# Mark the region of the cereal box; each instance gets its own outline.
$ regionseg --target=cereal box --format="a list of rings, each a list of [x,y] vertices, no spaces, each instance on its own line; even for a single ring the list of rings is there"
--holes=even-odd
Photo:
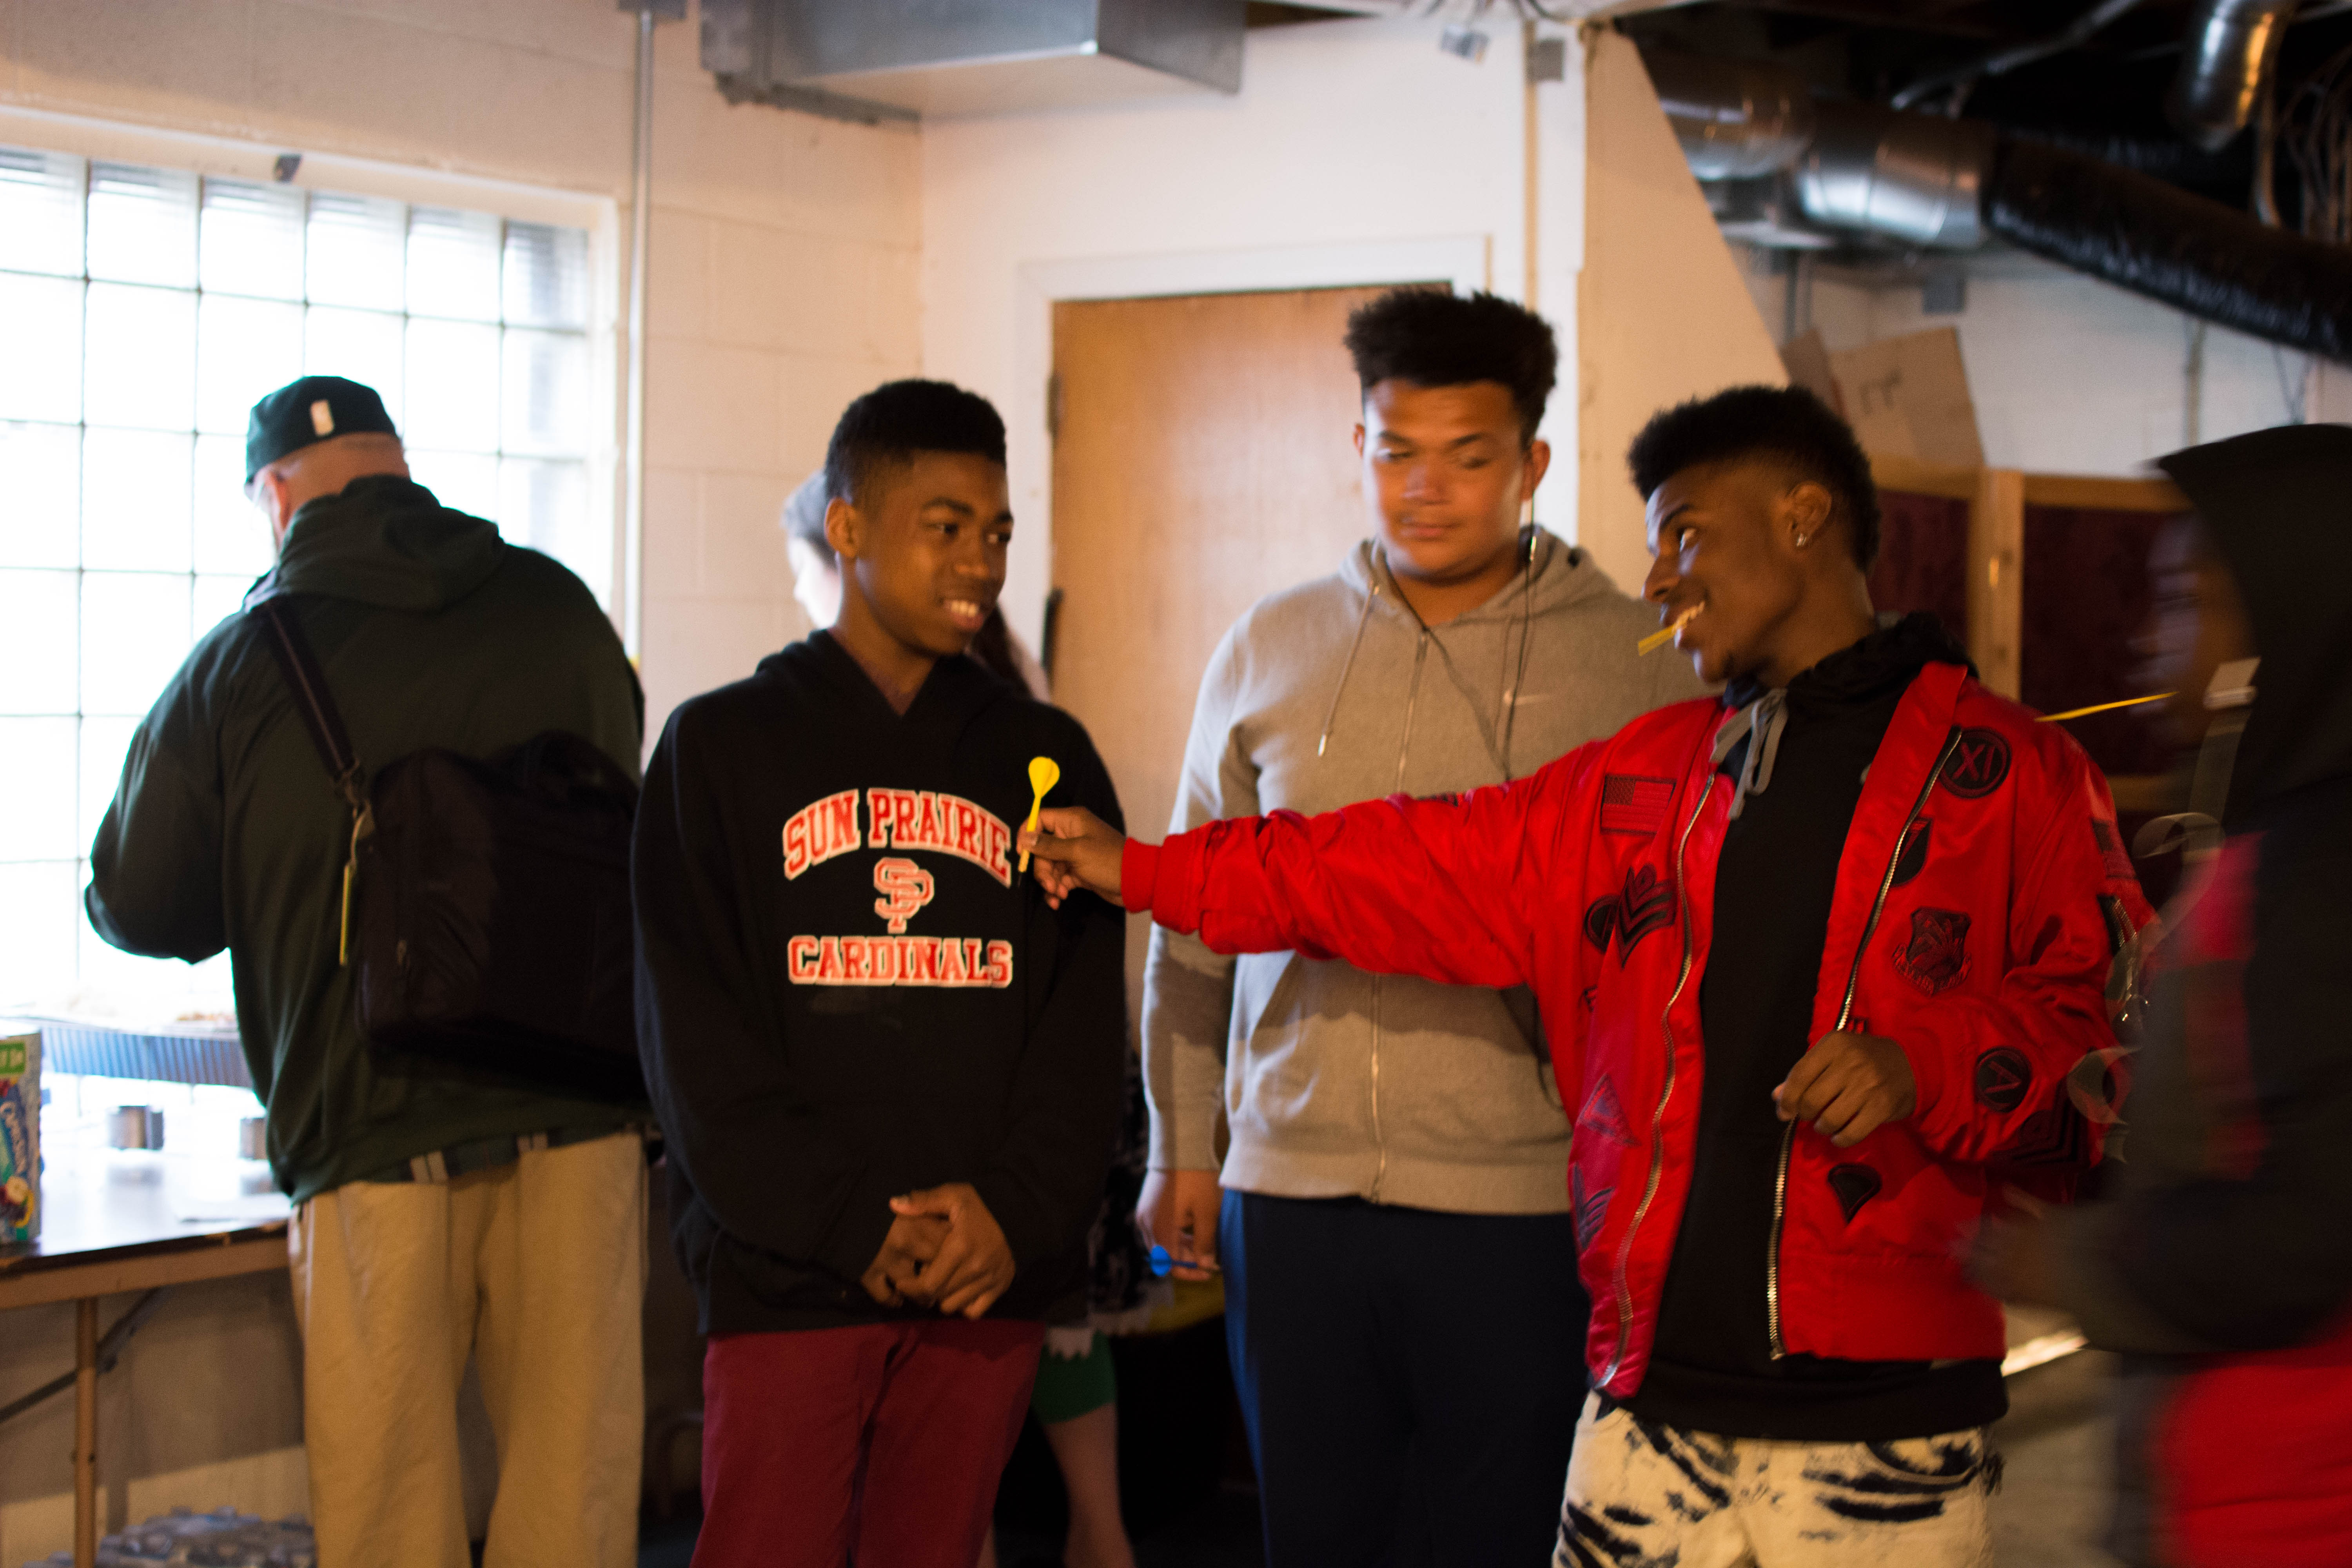
[[[41,1102],[39,1078],[41,1037],[37,1033],[0,1034],[0,1247],[36,1240],[39,1235],[41,1166],[38,1146]]]

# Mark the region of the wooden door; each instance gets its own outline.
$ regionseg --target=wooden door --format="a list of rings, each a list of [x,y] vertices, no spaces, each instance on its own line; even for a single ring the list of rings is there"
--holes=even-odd
[[[1063,595],[1055,629],[1054,700],[1086,724],[1109,769],[1132,830],[1156,841],[1169,822],[1200,677],[1219,639],[1245,608],[1266,594],[1331,572],[1369,528],[1350,435],[1361,401],[1342,339],[1347,314],[1381,289],[1339,289],[1057,303],[1053,331],[1058,411],[1054,458],[1053,585]],[[1138,999],[1147,924],[1139,916],[1129,941],[1130,998]]]

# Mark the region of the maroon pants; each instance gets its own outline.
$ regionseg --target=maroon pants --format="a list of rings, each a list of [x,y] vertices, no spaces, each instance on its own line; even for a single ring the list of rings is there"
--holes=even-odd
[[[940,1319],[856,1327],[713,1336],[706,1352],[702,1480],[705,1511],[693,1568],[841,1568],[851,1560],[882,1568],[972,1568],[987,1531],[999,1479],[1020,1431],[1038,1363],[1043,1331],[1037,1322]]]

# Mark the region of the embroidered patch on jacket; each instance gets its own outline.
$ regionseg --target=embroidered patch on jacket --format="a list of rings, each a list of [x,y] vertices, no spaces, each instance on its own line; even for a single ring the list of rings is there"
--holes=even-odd
[[[2105,875],[2112,880],[2128,880],[2135,879],[2135,870],[2130,858],[2122,846],[2116,826],[2103,818],[2095,816],[2090,820],[2093,836],[2101,855]]]
[[[1587,1194],[1581,1169],[1571,1167],[1570,1181],[1574,1228],[1580,1251],[1590,1248],[1600,1232],[1614,1186],[1601,1188]]]
[[[1673,888],[1650,866],[1637,865],[1628,869],[1625,884],[1619,893],[1600,898],[1585,910],[1583,931],[1596,948],[1605,952],[1613,938],[1621,943],[1620,962],[1628,961],[1640,940],[1651,931],[1671,924],[1675,915]]]
[[[1619,894],[1608,894],[1595,900],[1585,911],[1582,925],[1585,936],[1598,951],[1605,953],[1615,934],[1621,898]]]
[[[1937,995],[1961,979],[1969,969],[1966,944],[1971,917],[1963,911],[1932,909],[1915,910],[1908,939],[1898,937],[1898,947],[1892,960],[1896,970],[1929,995]]]
[[[1673,778],[1606,773],[1601,793],[1600,825],[1601,832],[1645,836],[1654,835],[1665,822],[1674,790]]]
[[[1608,1075],[1603,1073],[1577,1119],[1577,1126],[1630,1149],[1638,1147],[1619,1098]]]
[[[2008,742],[1994,729],[1971,727],[1963,729],[1939,777],[1943,787],[1963,799],[1979,799],[1990,794],[2003,783],[2010,769],[2011,754]]]
[[[2032,1082],[2032,1066],[2023,1053],[2011,1047],[1994,1047],[1979,1055],[1974,1071],[1974,1094],[1979,1102],[1997,1113],[2006,1114],[2016,1110],[2025,1100]]]
[[[1869,1165],[1857,1163],[1837,1164],[1829,1171],[1827,1179],[1836,1196],[1846,1221],[1850,1224],[1862,1206],[1881,1191],[1883,1183],[1880,1173]]]
[[[1895,868],[1891,885],[1901,886],[1915,879],[1923,868],[1928,857],[1933,824],[1932,818],[1922,817],[1916,823],[1905,841]]]
[[[2079,1168],[2088,1163],[2092,1154],[2092,1125],[2074,1105],[2068,1094],[2053,1095],[2021,1124],[2010,1147],[2000,1153],[2002,1164],[2021,1167],[2049,1166]]]

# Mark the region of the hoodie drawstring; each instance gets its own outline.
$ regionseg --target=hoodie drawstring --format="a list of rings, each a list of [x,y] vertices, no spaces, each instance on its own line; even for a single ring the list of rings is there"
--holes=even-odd
[[[1532,633],[1533,568],[1538,531],[1531,525],[1522,529],[1523,557],[1520,587],[1522,598],[1521,624],[1516,667],[1499,695],[1497,722],[1501,736],[1500,755],[1504,783],[1513,780],[1510,760],[1517,710],[1524,680]],[[1373,598],[1381,591],[1374,580],[1366,595],[1350,644],[1328,706],[1315,752],[1318,759],[1324,756],[1336,721],[1337,711],[1368,625]]]
[[[1533,586],[1533,563],[1537,542],[1535,526],[1523,527],[1521,537],[1524,549],[1520,585],[1522,599],[1521,633],[1516,670],[1506,681],[1496,723],[1501,736],[1500,758],[1503,782],[1509,783],[1514,778],[1510,759],[1517,701],[1524,680],[1531,628]]]
[[[1368,623],[1373,599],[1380,591],[1376,582],[1368,588],[1350,645],[1331,696],[1316,750],[1318,760],[1323,756],[1336,720],[1336,714],[1349,676],[1358,654]]]
[[[1730,812],[1731,818],[1738,819],[1749,795],[1760,795],[1769,789],[1786,719],[1786,689],[1776,689],[1768,690],[1723,726],[1716,738],[1713,757],[1717,767],[1744,736],[1749,740],[1749,750],[1738,778]]]

